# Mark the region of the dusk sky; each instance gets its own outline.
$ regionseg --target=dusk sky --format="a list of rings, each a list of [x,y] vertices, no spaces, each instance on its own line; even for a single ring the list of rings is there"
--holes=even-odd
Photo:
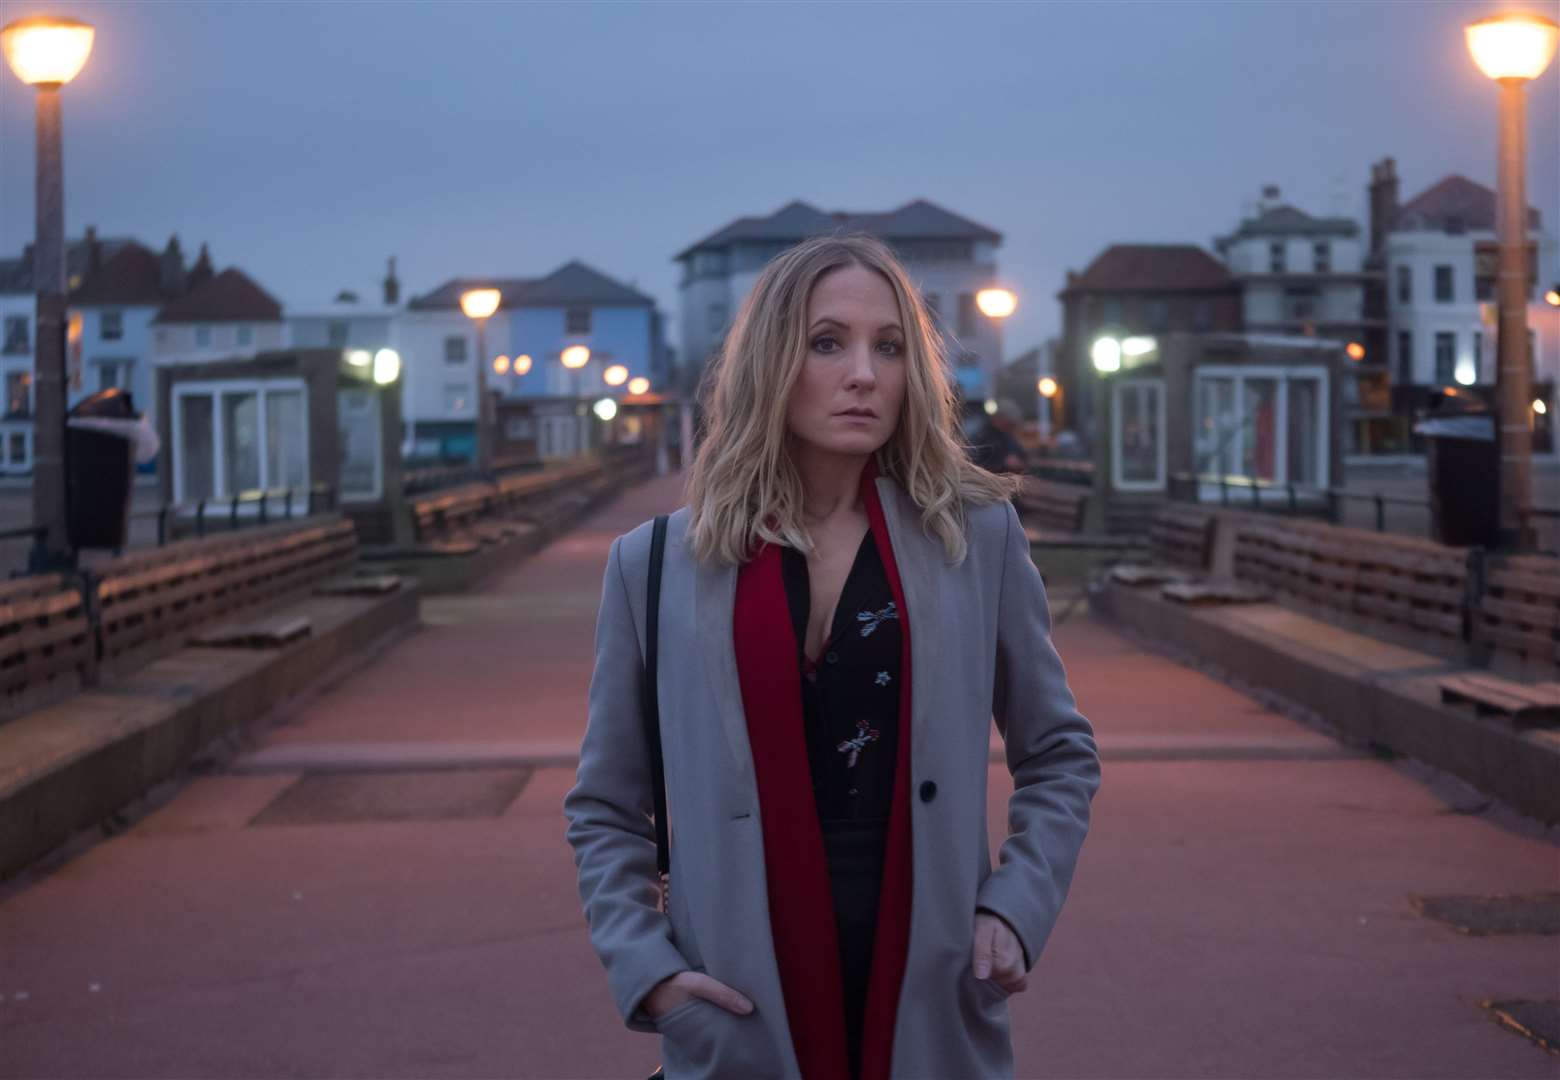
[[[398,255],[404,289],[415,295],[455,275],[538,276],[576,257],[655,296],[676,325],[677,251],[742,214],[766,214],[799,197],[825,210],[887,210],[921,196],[1003,232],[1000,271],[1022,299],[1006,338],[1009,358],[1059,330],[1058,288],[1110,242],[1198,242],[1232,230],[1268,182],[1308,213],[1362,215],[1371,162],[1395,155],[1405,200],[1451,172],[1495,186],[1496,87],[1471,64],[1461,32],[1464,22],[1516,5],[1560,17],[1560,3],[1404,2],[727,4],[657,3],[20,3],[2,3],[0,21],[48,11],[88,19],[99,29],[87,70],[65,90],[66,232],[135,237],[158,248],[175,232],[190,255],[208,241],[218,268],[239,265],[291,309],[321,305],[345,287],[374,300],[387,255]],[[33,94],[6,72],[0,82],[0,254],[17,255],[33,231]],[[1555,65],[1529,89],[1529,196],[1551,229],[1560,221],[1560,74]]]

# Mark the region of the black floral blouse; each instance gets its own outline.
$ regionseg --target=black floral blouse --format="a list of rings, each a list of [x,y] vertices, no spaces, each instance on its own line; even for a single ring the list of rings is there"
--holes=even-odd
[[[900,616],[872,532],[868,529],[843,586],[828,636],[814,664],[805,654],[806,631],[810,610],[810,585],[806,555],[793,548],[782,548],[783,574],[798,650],[806,740],[814,791],[820,822],[886,823],[890,813],[898,735],[901,646]]]

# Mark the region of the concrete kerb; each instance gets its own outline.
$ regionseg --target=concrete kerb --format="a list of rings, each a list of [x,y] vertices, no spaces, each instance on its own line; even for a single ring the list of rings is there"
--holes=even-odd
[[[186,647],[111,685],[88,690],[0,726],[0,881],[12,876],[85,830],[94,830],[149,789],[178,773],[215,741],[253,721],[305,689],[345,658],[378,652],[417,624],[417,588],[410,582],[393,594],[373,597],[310,597],[283,604],[288,611],[309,614],[314,626],[311,636],[277,650],[256,651]]]
[[[1342,741],[1407,756],[1456,776],[1547,826],[1560,823],[1560,732],[1518,730],[1499,718],[1481,717],[1441,703],[1435,687],[1436,677],[1463,669],[1459,664],[1423,653],[1419,664],[1384,670],[1315,651],[1283,638],[1260,636],[1229,609],[1185,607],[1163,599],[1155,591],[1106,582],[1091,595],[1091,608],[1150,641],[1166,643],[1243,683],[1268,691],[1323,719]]]

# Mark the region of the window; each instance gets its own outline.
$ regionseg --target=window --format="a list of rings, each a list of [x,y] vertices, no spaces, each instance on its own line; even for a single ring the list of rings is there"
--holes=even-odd
[[[447,383],[444,387],[443,395],[444,401],[444,412],[448,415],[458,416],[463,415],[467,412],[469,405],[469,394],[468,389],[463,383]]]
[[[30,401],[30,394],[32,379],[31,373],[24,371],[11,371],[5,375],[5,416],[27,416],[31,414]]]
[[[340,488],[344,499],[378,499],[382,492],[383,475],[380,398],[374,389],[359,386],[337,389],[337,419],[341,445]]]
[[[236,337],[238,346],[247,346],[252,344],[254,327],[250,324],[241,324],[237,326]]]
[[[181,502],[230,497],[258,489],[302,488],[308,485],[308,439],[302,382],[295,379],[220,383],[186,383],[174,385],[175,498]]]
[[[467,360],[467,339],[463,336],[449,336],[444,339],[444,359],[447,364],[464,364]]]
[[[1146,300],[1145,309],[1145,317],[1149,328],[1155,330],[1164,330],[1168,328],[1169,320],[1169,306],[1167,300],[1158,298]]]
[[[1449,265],[1437,265],[1434,269],[1434,296],[1437,303],[1449,303],[1454,301],[1453,274],[1453,267]]]
[[[349,336],[349,324],[344,321],[332,321],[327,324],[327,344],[331,347],[343,347],[348,344]]]
[[[128,359],[106,359],[93,362],[97,376],[95,389],[99,391],[112,388],[131,389],[130,373],[132,361]]]
[[[208,324],[197,324],[195,328],[195,343],[197,347],[209,347],[212,340],[212,327]]]
[[[1448,385],[1454,382],[1456,356],[1456,335],[1452,332],[1437,332],[1434,339],[1435,357],[1435,382],[1442,385]]]
[[[1316,274],[1327,274],[1331,272],[1330,243],[1326,241],[1316,241],[1313,245],[1313,269]]]
[[[1119,490],[1153,490],[1165,488],[1165,405],[1163,379],[1126,379],[1112,382],[1113,428],[1113,484]]]
[[[973,336],[976,332],[976,317],[977,311],[974,293],[969,293],[958,293],[957,333],[962,336]]]
[[[1193,310],[1193,325],[1195,330],[1207,330],[1212,326],[1212,302],[1208,300],[1197,300]]]
[[[1274,367],[1202,365],[1194,376],[1194,468],[1200,475],[1257,478],[1281,485],[1292,482],[1298,485],[1320,486],[1328,475],[1328,415],[1326,370],[1314,367]],[[1210,482],[1201,486],[1200,498],[1212,501],[1222,497],[1217,482]],[[1263,491],[1260,497],[1287,500],[1287,491],[1281,487]]]
[[[1284,241],[1274,241],[1269,243],[1269,268],[1271,273],[1281,274],[1286,272],[1286,251]]]
[[[565,333],[570,334],[590,334],[592,329],[592,313],[590,308],[570,308],[566,310]]]
[[[1412,274],[1411,267],[1404,265],[1399,265],[1396,269],[1397,298],[1400,303],[1407,304],[1412,303]]]
[[[1314,286],[1291,288],[1285,289],[1285,311],[1287,321],[1306,322],[1315,319],[1319,300],[1319,292]]]
[[[1122,303],[1119,298],[1111,297],[1103,300],[1101,307],[1101,325],[1106,328],[1118,328],[1122,322]]]
[[[121,311],[104,311],[99,314],[100,332],[100,339],[106,341],[117,341],[123,338],[123,316]]]
[[[722,301],[708,304],[707,311],[707,331],[713,334],[719,333],[724,329],[726,321],[726,306]]]
[[[1400,331],[1397,336],[1398,347],[1398,378],[1401,385],[1409,385],[1414,382],[1413,341],[1411,332],[1405,331]]]
[[[8,354],[26,354],[30,352],[29,335],[29,322],[27,316],[7,316],[4,321],[4,338],[3,351]]]
[[[10,432],[7,439],[8,463],[13,466],[24,466],[28,464],[27,434],[23,432]]]

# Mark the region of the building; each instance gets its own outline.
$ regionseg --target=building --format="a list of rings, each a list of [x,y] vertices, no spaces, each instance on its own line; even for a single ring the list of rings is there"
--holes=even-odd
[[[280,303],[238,268],[231,268],[215,273],[204,245],[199,258],[191,269],[184,290],[160,309],[153,321],[153,363],[159,365],[206,362],[252,357],[264,351],[279,349],[286,344],[287,330]]]
[[[315,308],[289,306],[286,317],[289,342],[293,348],[334,348],[357,349],[375,352],[383,348],[395,348],[395,324],[403,309],[400,300],[400,284],[396,270],[396,259],[391,256],[382,285],[381,304],[364,303],[352,292],[341,292],[331,304]]]
[[[1002,241],[1001,234],[928,201],[919,199],[889,212],[826,212],[798,199],[765,217],[740,217],[674,256],[683,271],[680,286],[680,355],[689,369],[678,374],[684,390],[694,388],[708,359],[718,350],[732,319],[765,265],[779,253],[810,237],[839,232],[867,232],[886,242],[898,255],[939,320],[962,393],[967,400],[984,400],[991,394],[1003,361],[1000,324],[981,315],[975,303],[976,292],[999,283],[996,251]]]
[[[471,459],[475,454],[477,406],[476,363],[485,364],[488,388],[503,398],[531,400],[535,432],[516,431],[508,436],[514,442],[534,441],[543,457],[572,455],[588,443],[589,413],[578,407],[581,402],[626,395],[628,381],[641,376],[660,389],[670,380],[670,367],[662,317],[652,298],[576,260],[540,278],[454,279],[411,301],[395,322],[394,339],[406,368],[405,404],[414,457],[421,459]],[[477,357],[476,327],[459,309],[460,295],[474,288],[498,288],[503,300],[485,328],[486,356]],[[562,351],[578,344],[590,349],[589,363],[573,371],[561,365]],[[605,378],[616,367],[624,368],[622,381],[610,385]],[[525,416],[512,421],[523,429]]]
[[[1060,389],[1051,420],[1055,431],[1070,429],[1091,440],[1096,430],[1096,372],[1090,359],[1094,343],[1101,338],[1149,337],[1170,332],[1198,333],[1236,331],[1242,329],[1241,289],[1224,265],[1206,251],[1194,245],[1117,244],[1100,253],[1082,273],[1068,271],[1065,288],[1057,295],[1063,305],[1063,333],[1053,372]]]
[[[1497,375],[1496,292],[1498,245],[1495,191],[1462,176],[1447,176],[1402,205],[1397,205],[1397,178],[1390,158],[1377,166],[1382,255],[1390,316],[1392,406],[1405,429],[1433,392],[1447,386],[1482,388],[1491,404]],[[1560,247],[1554,233],[1545,230],[1539,210],[1529,208],[1529,350],[1535,399],[1546,402],[1544,411],[1535,410],[1535,451],[1553,453],[1557,382],[1560,378],[1560,310],[1543,300],[1548,283],[1560,280]],[[1418,440],[1404,433],[1405,447],[1419,451]]]
[[[1215,247],[1241,290],[1244,327],[1248,333],[1322,337],[1342,343],[1352,361],[1341,386],[1346,453],[1366,453],[1374,446],[1373,429],[1392,413],[1384,345],[1386,311],[1366,309],[1368,287],[1382,276],[1379,268],[1368,265],[1358,223],[1351,218],[1318,218],[1280,201],[1279,187],[1266,187],[1254,214],[1242,220],[1233,233],[1215,240]]]

